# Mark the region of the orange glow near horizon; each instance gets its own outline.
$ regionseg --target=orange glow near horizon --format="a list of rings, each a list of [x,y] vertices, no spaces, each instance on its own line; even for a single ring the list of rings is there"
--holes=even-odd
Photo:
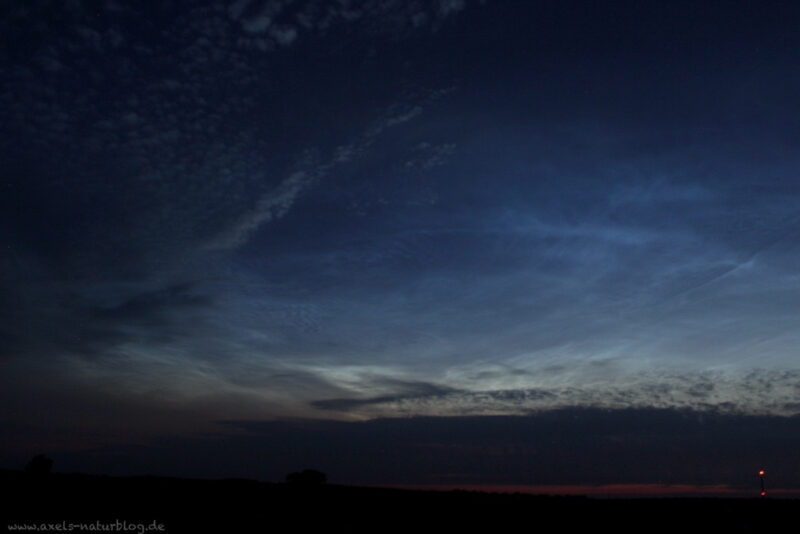
[[[659,497],[752,497],[753,493],[743,488],[735,488],[722,484],[718,485],[666,484],[616,484],[592,486],[572,485],[523,485],[435,484],[433,485],[391,485],[392,488],[426,491],[452,491],[456,490],[495,493],[518,493],[536,495],[604,497],[612,498]],[[782,489],[775,492],[783,496],[796,498],[800,497],[800,489]]]
[[[410,489],[444,491],[458,490],[497,493],[520,493],[540,495],[599,496],[640,496],[697,495],[742,494],[742,490],[734,489],[726,485],[710,485],[702,486],[686,484],[669,485],[661,484],[617,484],[593,486],[571,485],[490,485],[468,484],[466,485],[430,485],[396,486]]]

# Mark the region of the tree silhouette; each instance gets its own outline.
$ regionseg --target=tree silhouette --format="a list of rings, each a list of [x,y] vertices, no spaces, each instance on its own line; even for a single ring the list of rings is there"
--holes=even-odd
[[[29,461],[25,467],[25,472],[29,474],[38,475],[49,475],[52,469],[53,460],[41,454],[35,456]]]
[[[320,485],[326,482],[326,475],[318,470],[310,469],[306,469],[301,472],[293,472],[286,475],[286,482],[290,484],[308,486],[313,486]]]

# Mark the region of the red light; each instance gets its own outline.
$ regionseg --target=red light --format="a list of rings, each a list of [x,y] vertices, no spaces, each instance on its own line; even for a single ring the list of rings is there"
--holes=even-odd
[[[765,472],[764,470],[760,470],[758,474],[760,475],[758,476],[764,476]]]
[[[766,492],[764,491],[762,491],[761,494],[762,497],[766,496]]]

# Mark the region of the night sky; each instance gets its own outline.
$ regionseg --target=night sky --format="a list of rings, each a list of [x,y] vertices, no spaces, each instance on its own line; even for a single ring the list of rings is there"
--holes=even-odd
[[[800,5],[795,2],[432,0],[235,0],[226,2],[86,0],[11,0],[0,3],[0,462],[15,469],[39,451],[55,458],[55,470],[132,474],[235,476],[279,480],[291,470],[314,466],[339,482],[380,484],[695,484],[746,487],[760,467],[778,468],[784,487],[800,487],[800,95]]]

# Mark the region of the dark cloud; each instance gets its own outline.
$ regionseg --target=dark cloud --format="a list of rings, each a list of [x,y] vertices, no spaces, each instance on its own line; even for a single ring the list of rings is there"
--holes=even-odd
[[[166,320],[165,313],[170,312],[180,313],[188,309],[209,307],[212,302],[211,297],[198,292],[198,284],[183,283],[140,294],[128,299],[121,303],[95,312],[97,320],[103,320],[136,323],[142,322],[149,323]]]
[[[16,307],[7,311],[8,319],[1,328],[9,344],[10,352],[7,356],[25,356],[34,358],[55,354],[68,354],[83,358],[95,358],[112,357],[119,346],[127,342],[149,340],[153,343],[169,341],[187,335],[201,324],[196,314],[213,308],[212,300],[197,283],[181,283],[163,289],[159,288],[129,297],[126,289],[116,291],[112,288],[100,296],[83,295],[66,287],[53,287],[47,296],[26,295],[19,298]]]
[[[344,398],[317,400],[312,402],[312,406],[325,410],[330,410],[346,412],[362,407],[377,404],[392,404],[410,400],[414,401],[435,399],[459,392],[456,389],[436,384],[424,382],[415,382],[393,379],[383,379],[377,381],[377,385],[388,387],[399,390],[395,394],[364,398]]]

